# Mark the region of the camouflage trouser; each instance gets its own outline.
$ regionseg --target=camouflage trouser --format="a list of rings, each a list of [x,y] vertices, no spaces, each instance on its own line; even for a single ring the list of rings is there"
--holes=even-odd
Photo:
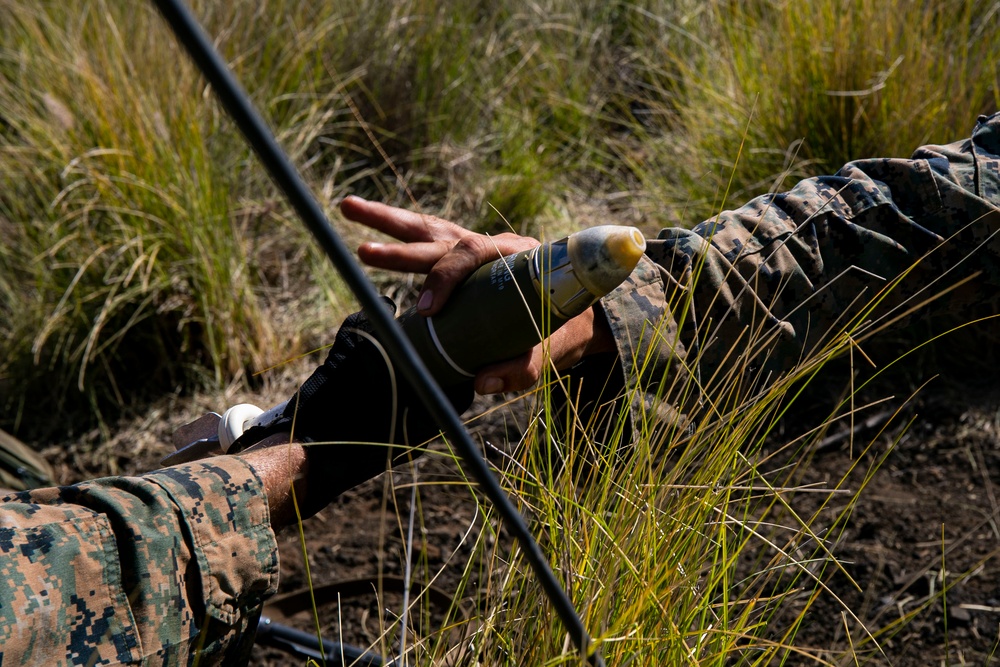
[[[849,163],[835,175],[804,180],[787,193],[763,196],[688,230],[667,228],[648,244],[647,258],[625,284],[601,302],[619,345],[619,359],[635,414],[652,411],[646,422],[670,423],[723,393],[744,397],[825,348],[861,342],[911,309],[936,296],[923,310],[956,314],[996,293],[1000,280],[1000,116],[980,117],[970,139],[945,146],[923,146],[909,159],[869,159]]]
[[[267,503],[260,479],[237,457],[221,457],[132,478],[109,478],[67,487],[22,492],[3,499],[0,516],[0,664],[75,665],[146,664],[241,664],[250,653],[262,600],[276,591],[278,575],[277,546],[270,524]]]

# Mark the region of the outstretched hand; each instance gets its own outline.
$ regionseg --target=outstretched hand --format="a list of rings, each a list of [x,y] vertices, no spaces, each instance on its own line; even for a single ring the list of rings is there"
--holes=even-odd
[[[418,311],[426,317],[438,313],[454,289],[477,268],[495,259],[540,245],[538,240],[509,233],[488,236],[470,231],[456,224],[439,218],[349,196],[341,202],[341,211],[348,219],[389,235],[402,243],[363,243],[358,250],[359,257],[368,265],[387,270],[428,274],[418,299]]]
[[[418,299],[417,308],[420,314],[430,316],[439,312],[457,286],[480,266],[503,256],[529,249],[539,244],[539,240],[510,233],[489,236],[470,231],[456,224],[439,218],[349,196],[342,201],[341,210],[346,218],[396,238],[399,243],[363,243],[357,251],[361,260],[372,267],[401,272],[423,273],[427,276]],[[603,314],[596,315],[594,309],[589,309],[553,333],[546,342],[548,357],[558,371],[569,368],[586,355],[615,350],[614,341]],[[546,357],[541,344],[520,357],[483,368],[476,376],[474,385],[477,392],[483,394],[526,390],[540,379]]]

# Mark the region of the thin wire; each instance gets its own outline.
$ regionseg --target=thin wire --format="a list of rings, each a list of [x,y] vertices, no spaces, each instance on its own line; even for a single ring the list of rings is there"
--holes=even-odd
[[[598,649],[591,652],[592,640],[568,595],[563,589],[524,520],[492,473],[454,409],[382,302],[374,287],[333,229],[314,196],[277,142],[273,135],[183,0],[153,0],[179,40],[214,90],[221,103],[243,134],[270,176],[315,238],[366,311],[373,327],[406,379],[413,385],[427,410],[461,455],[467,469],[496,508],[508,529],[519,543],[526,559],[580,654],[597,667],[605,667]]]

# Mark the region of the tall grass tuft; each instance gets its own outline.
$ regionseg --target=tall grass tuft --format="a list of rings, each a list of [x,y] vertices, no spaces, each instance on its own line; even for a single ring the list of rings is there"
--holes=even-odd
[[[196,76],[159,25],[158,16],[145,8],[99,3],[75,9],[59,4],[25,5],[4,16],[6,42],[0,79],[0,180],[0,219],[7,234],[0,269],[3,352],[0,373],[4,386],[2,410],[18,424],[55,412],[71,422],[83,410],[96,413],[181,384],[192,371],[219,382],[256,363],[275,340],[251,287],[250,240],[234,215],[231,191],[240,171],[236,141],[212,141],[220,119],[205,112]],[[169,71],[172,80],[157,87],[147,85]]]

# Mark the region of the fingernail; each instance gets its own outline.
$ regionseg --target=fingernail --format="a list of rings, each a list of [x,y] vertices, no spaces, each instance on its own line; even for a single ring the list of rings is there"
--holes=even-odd
[[[492,394],[502,392],[504,384],[502,379],[498,377],[487,377],[482,381],[480,386],[482,394]]]
[[[346,199],[351,198],[356,199],[362,202],[366,202],[367,200],[360,196],[355,194],[351,194],[344,198]]]
[[[423,292],[419,298],[417,305],[417,311],[425,311],[430,309],[432,305],[433,301],[433,293],[429,290]]]

